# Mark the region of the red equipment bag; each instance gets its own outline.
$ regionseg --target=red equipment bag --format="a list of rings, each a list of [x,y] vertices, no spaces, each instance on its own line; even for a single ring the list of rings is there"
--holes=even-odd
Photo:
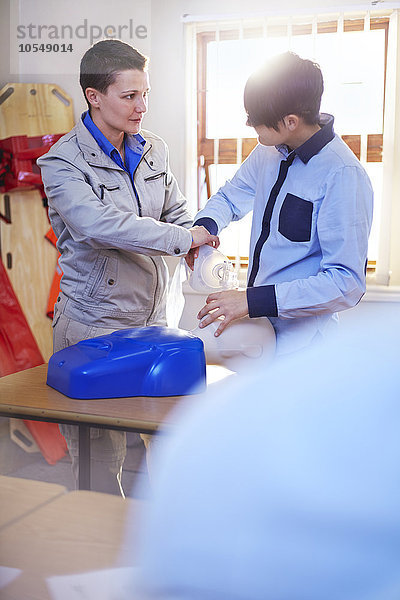
[[[39,168],[36,164],[36,159],[46,153],[56,141],[61,138],[63,134],[49,135],[51,134],[38,137],[29,137],[25,135],[18,136],[14,136],[0,140],[0,192],[4,193],[17,188],[35,188],[43,189],[43,185]]]

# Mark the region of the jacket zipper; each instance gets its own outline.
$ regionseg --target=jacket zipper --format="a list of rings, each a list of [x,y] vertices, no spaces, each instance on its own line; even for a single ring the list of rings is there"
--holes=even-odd
[[[149,147],[143,154],[135,170],[132,175],[132,186],[138,203],[139,211],[139,216],[142,216],[141,209],[141,205],[140,201],[134,182],[135,175],[138,168],[144,158],[149,152],[153,148],[151,143]],[[154,312],[155,307],[156,303],[156,294],[158,290],[159,285],[158,280],[158,273],[156,264],[154,259],[150,256],[148,257],[152,262],[154,266],[155,272],[155,278],[156,282],[154,293],[152,310],[151,311],[147,322],[149,321]],[[148,181],[150,179],[155,178],[161,175],[165,175],[165,173],[155,175],[148,178],[144,178],[144,181]]]
[[[150,144],[149,148],[142,154],[141,158],[134,171],[132,175],[132,180],[129,176],[129,178],[131,181],[133,190],[138,204],[138,210],[139,216],[142,216],[142,208],[138,193],[137,192],[136,187],[134,181],[135,175],[138,168],[144,158],[152,148],[152,144]]]
[[[128,173],[129,180],[131,183],[133,191],[137,201],[138,207],[138,216],[142,216],[142,208],[138,193],[134,181],[135,175],[138,168],[144,158],[149,152],[153,148],[151,143],[149,147],[143,154],[135,170],[132,175],[132,179]],[[158,273],[156,264],[154,259],[150,255],[149,257],[154,266],[155,272],[155,278],[156,282],[152,309],[149,315],[148,322],[152,315],[153,315],[156,303],[156,294],[158,290],[159,285],[158,280]],[[148,181],[155,178],[162,176],[166,176],[166,172],[163,172],[147,178],[144,178],[144,181]],[[101,191],[101,199],[103,199],[104,193],[104,188],[107,186],[103,185],[100,185]],[[97,277],[96,283],[93,285],[97,285],[98,279]],[[94,287],[92,286],[92,292]]]
[[[131,183],[138,206],[138,216],[142,216],[142,208],[139,196],[134,183],[134,178],[137,170],[140,164],[144,158],[149,152],[152,148],[152,144],[150,143],[148,148],[143,154],[135,170],[132,175],[132,180],[129,173],[123,169],[121,169],[117,164],[116,167],[120,170],[128,174],[129,180]],[[101,199],[105,198],[104,197],[104,188],[108,189],[104,185],[100,185],[101,193]],[[111,189],[107,191],[112,191]]]

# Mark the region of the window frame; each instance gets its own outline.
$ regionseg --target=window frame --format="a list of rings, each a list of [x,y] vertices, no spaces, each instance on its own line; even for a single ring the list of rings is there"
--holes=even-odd
[[[216,40],[216,31],[209,30],[196,33],[197,74],[197,207],[200,211],[201,191],[205,183],[208,199],[211,195],[211,189],[209,169],[215,162],[216,152],[215,139],[206,136],[207,111],[207,44]],[[237,164],[238,152],[237,139],[233,138],[218,138],[217,155],[218,164]],[[384,118],[389,26],[389,16],[370,16],[370,30],[385,29],[383,115]],[[383,131],[378,134],[367,134],[367,143],[366,162],[382,162]],[[343,23],[343,32],[364,31],[364,19],[359,17],[355,18],[345,17]],[[342,135],[341,137],[359,159],[361,155],[361,134],[354,135]],[[333,20],[317,22],[317,36],[326,33],[334,33],[338,31],[338,20]],[[257,144],[257,138],[241,138],[241,163],[245,160]],[[253,39],[264,36],[263,27],[249,26],[243,28],[241,36],[245,39]],[[238,28],[233,27],[228,29],[219,29],[219,41],[240,39],[240,32]],[[293,24],[291,35],[303,35],[312,32],[312,22],[301,24]],[[376,261],[368,261],[368,273],[372,274],[376,268]],[[240,266],[246,267],[248,263],[248,256],[240,256]],[[282,34],[282,23],[275,30],[275,34]],[[283,26],[287,32],[287,21]],[[235,257],[228,257],[234,261]]]

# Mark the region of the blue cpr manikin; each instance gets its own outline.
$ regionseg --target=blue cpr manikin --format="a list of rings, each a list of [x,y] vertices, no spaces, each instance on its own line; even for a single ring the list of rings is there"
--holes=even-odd
[[[110,334],[82,341],[57,352],[50,357],[46,383],[69,397],[81,399],[139,396],[175,396],[201,392],[205,389],[206,379],[206,367],[203,342],[188,331],[155,326],[120,330]]]

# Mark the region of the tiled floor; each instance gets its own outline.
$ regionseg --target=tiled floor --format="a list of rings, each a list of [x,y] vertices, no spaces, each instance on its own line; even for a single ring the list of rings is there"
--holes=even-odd
[[[11,440],[9,430],[9,419],[0,417],[0,474],[5,475],[37,480],[64,485],[68,490],[73,490],[74,486],[69,456],[64,457],[54,465],[49,465],[40,453],[28,453]],[[138,434],[127,433],[127,456],[124,463],[122,483],[127,496],[131,497],[142,498],[147,495],[149,482],[144,459],[144,448],[143,443]]]

